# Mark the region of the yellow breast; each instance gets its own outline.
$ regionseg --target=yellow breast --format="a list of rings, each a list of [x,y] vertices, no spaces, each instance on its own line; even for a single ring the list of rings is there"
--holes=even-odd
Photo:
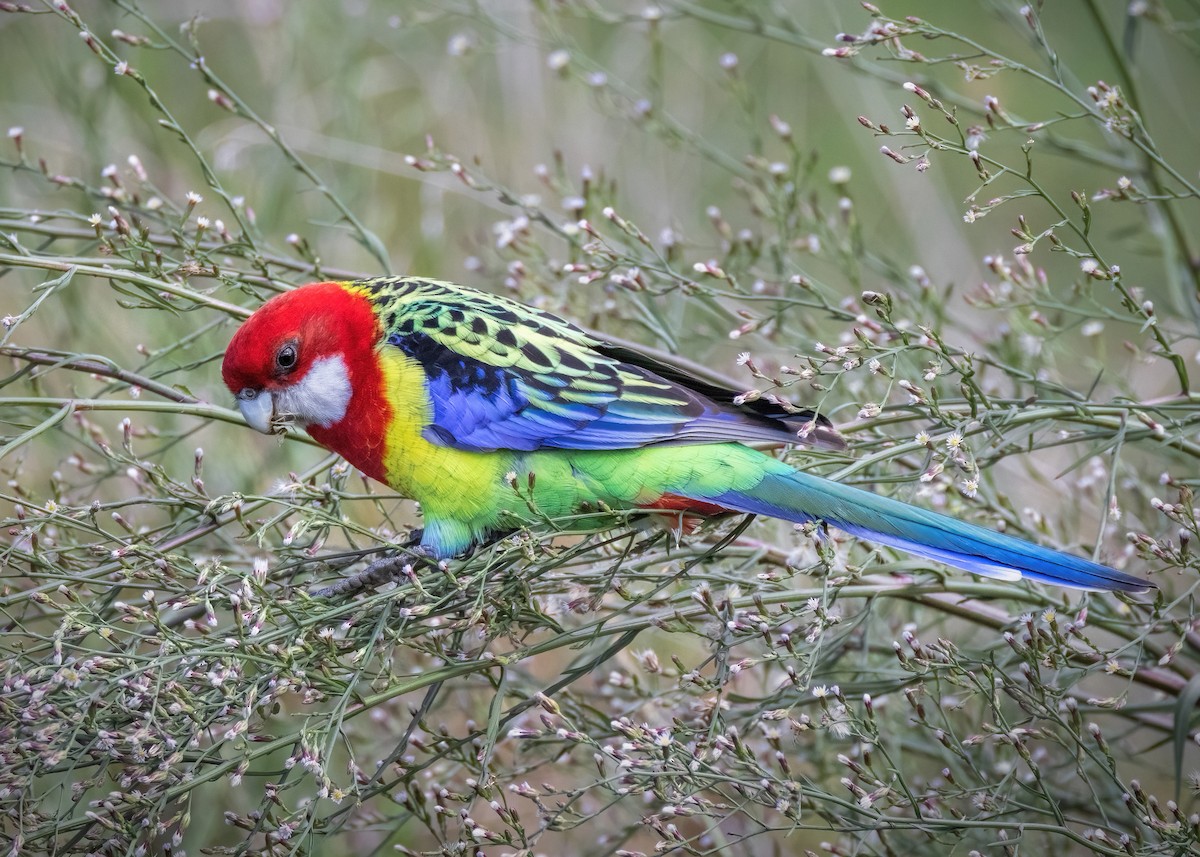
[[[388,485],[398,492],[421,503],[428,514],[450,515],[461,520],[469,520],[494,513],[496,493],[506,487],[505,477],[512,464],[510,453],[483,453],[462,451],[433,444],[422,436],[423,429],[431,424],[433,411],[427,388],[425,370],[397,348],[382,346],[379,356],[384,378],[384,390],[393,414],[385,442],[383,465]]]

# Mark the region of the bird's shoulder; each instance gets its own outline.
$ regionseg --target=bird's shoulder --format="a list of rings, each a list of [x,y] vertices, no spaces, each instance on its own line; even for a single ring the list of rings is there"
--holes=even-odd
[[[369,300],[381,324],[383,340],[424,361],[458,355],[490,365],[535,373],[562,372],[568,375],[591,375],[601,367],[616,362],[596,351],[603,344],[590,334],[561,318],[507,298],[442,281],[416,278],[385,278],[360,281],[347,285]]]

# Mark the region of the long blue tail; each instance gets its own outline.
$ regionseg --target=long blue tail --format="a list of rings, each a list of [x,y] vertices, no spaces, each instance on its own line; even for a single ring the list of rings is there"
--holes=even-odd
[[[790,469],[768,473],[756,487],[745,491],[731,491],[705,499],[731,509],[770,516],[799,523],[817,519],[853,535],[981,575],[1006,580],[1028,578],[1065,587],[1093,590],[1142,591],[1155,588],[1152,583],[1086,560],[876,494]]]

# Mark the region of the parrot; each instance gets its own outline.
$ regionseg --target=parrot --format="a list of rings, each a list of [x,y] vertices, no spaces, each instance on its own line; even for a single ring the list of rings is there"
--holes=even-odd
[[[1135,592],[1157,588],[1145,580],[1085,559],[797,469],[754,443],[777,447],[800,443],[836,449],[845,445],[827,418],[769,397],[751,398],[515,300],[436,280],[406,276],[306,284],[269,298],[237,328],[223,357],[222,376],[248,426],[267,434],[294,425],[365,474],[419,504],[424,523],[414,550],[437,561],[462,556],[521,527],[568,516],[609,520],[613,511],[697,518],[743,513],[837,528],[851,536],[980,575],[1005,580],[1029,579],[1075,589]]]

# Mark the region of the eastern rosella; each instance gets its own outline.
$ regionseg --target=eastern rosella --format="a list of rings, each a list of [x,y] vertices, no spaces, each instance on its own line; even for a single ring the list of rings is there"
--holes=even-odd
[[[803,472],[743,442],[798,443],[798,432],[817,444],[841,445],[828,421],[810,412],[795,413],[763,400],[745,403],[735,394],[626,347],[613,345],[553,315],[507,299],[451,284],[408,277],[306,285],[268,300],[234,335],[224,359],[223,376],[249,426],[266,433],[289,421],[366,474],[420,503],[425,524],[419,547],[432,558],[451,558],[521,522],[614,510],[644,510],[703,516],[733,512],[762,514],[799,523],[818,520],[865,539],[986,576],[1008,579],[1027,577],[1067,587],[1130,591],[1152,588],[1150,583],[1087,560]]]

